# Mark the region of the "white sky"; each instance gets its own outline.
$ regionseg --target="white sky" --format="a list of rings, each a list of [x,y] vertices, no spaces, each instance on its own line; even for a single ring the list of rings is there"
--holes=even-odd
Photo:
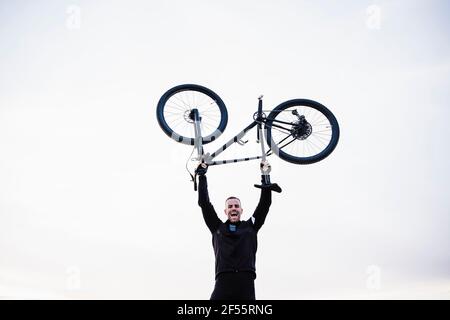
[[[447,1],[283,1],[20,1],[0,2],[0,297],[16,297],[176,299],[208,299],[214,286],[214,259],[211,236],[202,219],[195,192],[184,166],[192,148],[171,141],[157,125],[155,111],[159,97],[176,84],[195,83],[209,87],[222,97],[229,111],[229,124],[219,142],[204,147],[211,152],[249,123],[256,108],[258,95],[264,93],[266,109],[292,98],[310,98],[329,106],[341,125],[341,140],[332,156],[311,166],[297,166],[272,157],[272,179],[284,189],[282,194],[275,194],[269,216],[259,234],[256,290],[258,299],[361,298],[450,298],[449,179],[449,93],[450,57],[448,12],[450,8]],[[260,192],[252,186],[259,181],[258,161],[210,168],[208,172],[211,199],[220,215],[224,199],[230,195],[240,196],[247,219],[256,206]],[[247,150],[253,156],[258,149],[254,131],[250,132],[248,150],[236,145],[224,153],[231,158]]]

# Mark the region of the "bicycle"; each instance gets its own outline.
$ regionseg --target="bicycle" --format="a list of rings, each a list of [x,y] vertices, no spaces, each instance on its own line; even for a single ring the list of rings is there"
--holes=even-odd
[[[215,141],[225,130],[228,120],[228,115],[226,107],[222,99],[214,92],[206,87],[194,84],[184,84],[173,87],[163,94],[158,103],[156,112],[158,122],[162,130],[171,138],[177,142],[193,146],[197,153],[195,158],[204,169],[209,166],[261,159],[260,169],[262,174],[262,185],[254,185],[259,188],[270,186],[270,165],[266,158],[274,153],[287,162],[297,164],[311,164],[323,160],[331,154],[337,145],[339,138],[339,125],[333,113],[323,105],[315,101],[307,99],[294,99],[283,102],[271,110],[263,110],[262,95],[258,99],[258,107],[250,124],[213,153],[204,153],[203,145]],[[236,159],[214,161],[215,158],[234,143],[244,145],[248,142],[241,139],[255,126],[257,126],[257,141],[261,146],[261,155]],[[262,136],[264,124],[265,139],[269,149],[267,152]],[[194,190],[197,190],[196,177],[190,173],[194,184]]]

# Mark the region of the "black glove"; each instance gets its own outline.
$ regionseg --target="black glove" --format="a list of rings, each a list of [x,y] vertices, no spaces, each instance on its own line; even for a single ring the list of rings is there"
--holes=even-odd
[[[205,163],[201,163],[201,165],[200,163],[195,171],[196,174],[200,176],[202,176],[206,174],[208,167],[209,166]]]

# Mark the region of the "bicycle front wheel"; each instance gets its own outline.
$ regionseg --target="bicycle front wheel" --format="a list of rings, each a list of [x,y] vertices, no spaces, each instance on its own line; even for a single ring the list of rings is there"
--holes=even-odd
[[[331,111],[321,104],[315,101],[306,99],[295,99],[284,102],[271,111],[266,120],[265,127],[267,132],[266,137],[267,142],[273,153],[277,154],[282,159],[295,164],[311,164],[322,160],[331,154],[335,148],[338,142],[340,132],[338,123],[335,117]]]
[[[194,123],[190,113],[194,109],[198,110],[201,121],[202,144],[206,144],[216,139],[222,134],[226,127],[228,119],[227,110],[224,103],[220,97],[210,89],[199,85],[191,84],[183,84],[170,89],[160,98],[157,108],[157,120],[162,130],[171,138],[178,142],[190,145],[194,145],[195,136]]]

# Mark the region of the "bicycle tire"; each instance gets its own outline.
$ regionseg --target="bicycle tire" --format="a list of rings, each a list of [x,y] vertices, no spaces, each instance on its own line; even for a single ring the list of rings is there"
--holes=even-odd
[[[228,115],[226,107],[222,99],[214,92],[206,87],[194,84],[182,84],[172,88],[163,94],[158,103],[156,111],[157,120],[161,128],[169,137],[177,142],[190,145],[194,145],[195,135],[192,134],[188,136],[184,133],[175,131],[180,129],[173,128],[175,126],[168,123],[169,114],[164,114],[169,107],[168,103],[171,98],[178,94],[183,93],[186,98],[186,92],[203,94],[211,99],[211,104],[215,103],[220,114],[220,119],[215,118],[216,125],[215,123],[208,126],[210,133],[203,137],[203,129],[202,132],[202,144],[206,144],[215,140],[223,133],[227,125],[228,119]],[[181,105],[177,104],[175,108],[179,111],[180,119],[184,118],[187,123],[190,120],[186,118],[186,114],[193,108],[200,108],[196,105],[195,96],[192,101],[183,101]],[[207,115],[206,110],[202,115],[202,110],[199,109],[199,114],[202,119],[202,126],[206,125],[204,120]]]
[[[340,132],[338,121],[332,112],[323,105],[315,101],[306,99],[294,99],[283,102],[270,112],[265,122],[266,138],[267,143],[273,153],[277,154],[282,159],[291,163],[298,164],[311,164],[322,160],[329,156],[335,149],[339,140]],[[324,149],[320,152],[306,156],[298,156],[284,150],[280,147],[279,142],[275,142],[272,130],[275,127],[273,126],[275,119],[282,113],[292,107],[303,107],[303,110],[310,108],[320,112],[328,121],[331,128],[331,135],[328,143]],[[308,139],[312,139],[314,131],[311,124],[311,132],[309,136],[303,139],[303,136],[298,138],[292,140],[302,140],[306,142]],[[322,135],[317,138],[324,139]],[[305,116],[306,122],[309,119]],[[306,148],[304,144],[302,148]],[[293,132],[291,127],[291,133]]]

